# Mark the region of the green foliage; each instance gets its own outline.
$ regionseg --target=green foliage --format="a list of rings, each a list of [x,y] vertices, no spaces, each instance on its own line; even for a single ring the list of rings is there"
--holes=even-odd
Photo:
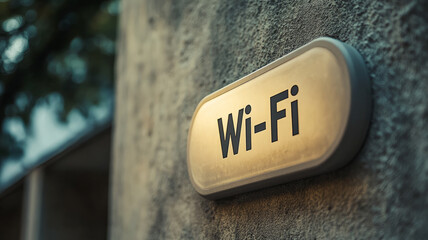
[[[71,110],[76,109],[83,115],[87,117],[91,107],[100,103],[107,96],[112,98],[113,88],[116,23],[119,6],[118,0],[41,0],[37,1],[29,0],[0,0],[0,133],[0,159],[13,155],[18,156],[22,153],[22,139],[17,138],[11,131],[10,126],[6,124],[8,119],[13,119],[17,122],[21,122],[26,135],[30,134],[32,112],[38,104],[47,103],[55,99],[56,112],[59,120],[65,121]],[[53,93],[60,97],[49,98]]]

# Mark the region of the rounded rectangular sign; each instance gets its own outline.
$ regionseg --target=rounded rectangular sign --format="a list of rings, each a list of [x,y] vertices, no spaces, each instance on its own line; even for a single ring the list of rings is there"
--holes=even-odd
[[[213,199],[223,197],[325,172],[342,166],[352,159],[363,143],[370,119],[370,89],[368,75],[362,58],[355,49],[339,41],[329,38],[319,38],[245,77],[205,97],[198,106],[194,114],[188,136],[187,162],[190,179],[197,192],[206,197]]]

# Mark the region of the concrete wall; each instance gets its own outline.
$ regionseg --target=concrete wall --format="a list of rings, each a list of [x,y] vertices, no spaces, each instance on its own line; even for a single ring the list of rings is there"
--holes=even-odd
[[[200,239],[204,238],[219,239],[261,239],[266,238],[309,239],[380,238],[419,239],[428,236],[428,16],[428,1],[342,1],[322,0],[290,1],[170,0],[158,1],[123,0],[119,32],[117,71],[117,94],[111,200],[110,239]],[[186,149],[187,133],[192,115],[198,103],[203,97],[301,46],[318,36],[330,36],[350,44],[360,51],[368,66],[372,83],[374,109],[369,133],[363,149],[349,165],[337,171],[217,201],[205,200],[194,191],[188,178],[186,166]]]

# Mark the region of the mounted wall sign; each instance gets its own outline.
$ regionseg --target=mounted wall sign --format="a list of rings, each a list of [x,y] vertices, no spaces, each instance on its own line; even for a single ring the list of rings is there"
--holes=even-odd
[[[371,104],[369,79],[363,59],[355,49],[339,41],[329,38],[319,38],[285,56],[204,98],[198,106],[194,114],[188,135],[187,158],[189,176],[197,192],[208,198],[214,199],[269,186],[283,182],[318,174],[341,167],[351,160],[360,148],[364,140],[370,120]]]

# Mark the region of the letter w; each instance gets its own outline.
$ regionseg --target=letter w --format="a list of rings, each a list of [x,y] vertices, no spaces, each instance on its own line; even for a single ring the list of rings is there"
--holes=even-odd
[[[223,158],[226,158],[228,153],[230,138],[232,141],[233,154],[235,155],[238,153],[240,137],[241,133],[241,129],[243,114],[243,109],[240,109],[238,113],[238,119],[237,123],[236,132],[235,133],[235,128],[233,122],[232,114],[230,113],[228,116],[228,121],[227,126],[226,133],[224,133],[223,123],[221,118],[218,119],[218,123],[222,153]]]

